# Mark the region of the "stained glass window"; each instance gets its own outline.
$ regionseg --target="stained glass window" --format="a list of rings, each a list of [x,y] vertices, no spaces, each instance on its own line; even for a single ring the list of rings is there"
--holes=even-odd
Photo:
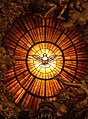
[[[60,20],[54,19],[44,19],[38,18],[40,19],[31,18],[33,17],[26,15],[28,16],[24,17],[18,18],[13,26],[13,28],[9,31],[7,36],[6,37],[6,46],[10,47],[13,51],[14,49],[15,61],[15,65],[13,69],[7,71],[5,82],[5,85],[10,93],[12,94],[14,99],[15,99],[15,103],[19,104],[20,103],[25,108],[30,108],[32,104],[33,111],[34,109],[35,111],[38,107],[40,102],[44,100],[46,98],[52,101],[54,101],[59,91],[67,87],[60,82],[55,78],[55,76],[60,74],[63,79],[70,82],[76,82],[82,79],[85,75],[87,71],[87,61],[88,56],[86,51],[84,39],[79,30],[80,29],[72,30],[63,30],[60,24]],[[74,90],[72,87],[70,88]]]

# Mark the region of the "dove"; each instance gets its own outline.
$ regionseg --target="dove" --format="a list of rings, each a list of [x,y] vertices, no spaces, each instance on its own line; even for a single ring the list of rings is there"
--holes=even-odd
[[[46,53],[44,53],[42,57],[38,55],[29,55],[28,58],[32,59],[37,61],[43,65],[45,65],[53,62],[54,61],[55,61],[62,58],[62,56],[60,55],[52,55],[48,57]]]

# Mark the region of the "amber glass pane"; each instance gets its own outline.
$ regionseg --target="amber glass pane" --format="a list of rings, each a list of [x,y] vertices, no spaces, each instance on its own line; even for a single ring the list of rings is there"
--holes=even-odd
[[[88,55],[86,51],[84,40],[82,36],[78,30],[63,30],[60,25],[60,20],[53,19],[44,19],[38,18],[40,19],[35,19],[30,16],[27,15],[24,19],[24,17],[19,18],[15,23],[13,27],[6,37],[5,39],[6,41],[6,46],[10,47],[13,51],[14,49],[15,61],[15,65],[12,69],[7,71],[5,82],[5,85],[10,93],[12,94],[14,99],[15,99],[15,103],[20,103],[25,108],[31,108],[32,106],[33,110],[34,110],[38,109],[39,103],[45,99],[50,99],[48,100],[54,101],[56,98],[56,96],[59,92],[61,89],[68,88],[55,78],[55,76],[60,74],[62,78],[63,79],[69,82],[76,82],[76,83],[84,77],[87,71],[88,62]],[[70,86],[70,90],[75,91],[75,88],[71,87]]]

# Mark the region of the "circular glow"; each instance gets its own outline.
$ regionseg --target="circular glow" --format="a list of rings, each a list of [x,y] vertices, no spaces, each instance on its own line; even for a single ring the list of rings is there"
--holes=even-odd
[[[61,51],[57,46],[51,43],[41,43],[37,44],[32,47],[31,48],[28,53],[27,62],[28,67],[31,74],[36,77],[42,79],[50,79],[59,74],[62,68],[63,64],[62,52]]]

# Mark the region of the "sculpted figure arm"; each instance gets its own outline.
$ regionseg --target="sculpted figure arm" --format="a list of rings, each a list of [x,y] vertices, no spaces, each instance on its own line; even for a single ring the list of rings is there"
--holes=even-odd
[[[61,76],[57,76],[56,79],[60,81],[64,84],[70,86],[76,87],[77,88],[81,87],[81,84],[77,83],[79,84],[75,83],[73,83],[66,81],[61,78]]]
[[[83,80],[79,83],[73,83],[66,81],[61,78],[61,76],[57,76],[56,79],[60,81],[64,84],[68,86],[72,86],[76,88],[80,88],[84,90],[88,96],[88,86],[85,82],[85,80]]]
[[[49,3],[50,7],[51,7],[47,12],[44,17],[46,18],[50,16],[52,13],[53,12],[55,12],[53,11],[57,9],[57,5],[53,3]]]

